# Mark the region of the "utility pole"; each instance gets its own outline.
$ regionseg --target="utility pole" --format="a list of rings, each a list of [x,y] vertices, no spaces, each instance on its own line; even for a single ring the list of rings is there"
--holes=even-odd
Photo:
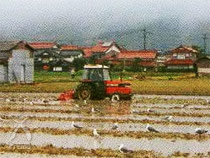
[[[204,44],[203,45],[204,53],[206,53],[207,45],[206,41],[208,38],[207,39],[207,34],[205,34],[207,33],[203,34],[203,38]]]
[[[147,35],[149,34],[153,34],[151,32],[147,32],[146,28],[142,29],[144,30],[140,30],[143,32],[143,36],[144,44],[143,42],[144,50],[148,49],[146,48],[147,42]]]

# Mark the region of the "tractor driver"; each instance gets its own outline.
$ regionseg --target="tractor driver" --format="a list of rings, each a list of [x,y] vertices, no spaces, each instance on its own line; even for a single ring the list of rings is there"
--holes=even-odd
[[[102,70],[100,69],[93,69],[92,73],[90,75],[91,80],[98,81],[102,81],[103,79]]]

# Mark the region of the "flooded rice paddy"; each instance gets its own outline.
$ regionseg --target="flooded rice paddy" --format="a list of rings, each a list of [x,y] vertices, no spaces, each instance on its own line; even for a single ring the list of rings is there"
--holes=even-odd
[[[198,157],[209,156],[210,150],[210,105],[208,102],[209,97],[165,96],[135,96],[135,99],[131,101],[121,101],[117,103],[112,103],[108,100],[102,101],[87,101],[87,103],[76,101],[61,102],[57,101],[58,94],[40,94],[10,93],[6,94],[0,93],[0,157],[50,157],[56,157],[56,154],[60,157],[83,157],[82,153],[88,157],[116,157],[123,157],[127,155],[119,151],[119,145],[123,144],[134,152],[132,157],[159,157],[183,156],[184,157]],[[199,135],[195,133],[195,128],[201,128],[207,130],[207,133]],[[153,134],[146,128],[148,123],[160,133]],[[77,125],[82,127],[82,129],[76,128],[72,126],[72,120]],[[92,133],[93,129],[97,130],[99,134],[97,137]],[[33,153],[26,151],[25,146],[26,144]],[[59,150],[60,153],[55,153],[49,149]],[[118,128],[113,129],[114,123],[117,123]],[[15,147],[17,144],[21,149]],[[167,119],[168,115],[172,118]],[[70,131],[74,131],[72,134]],[[42,147],[48,145],[48,147]]]

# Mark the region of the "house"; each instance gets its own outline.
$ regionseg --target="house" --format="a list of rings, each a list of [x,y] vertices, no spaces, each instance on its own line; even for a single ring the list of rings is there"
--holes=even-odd
[[[196,63],[197,70],[198,76],[207,75],[209,75],[210,73],[210,57],[208,56],[204,56],[206,57],[203,57],[197,60]]]
[[[70,62],[64,60],[63,57],[54,50],[43,50],[36,53],[38,54],[34,57],[35,59],[35,70],[39,70],[52,71],[68,71],[69,69]]]
[[[61,47],[60,52],[60,56],[66,61],[71,63],[75,60],[73,59],[83,58],[84,54],[84,52],[80,47],[71,45],[64,45],[62,46]]]
[[[29,44],[34,50],[34,54],[35,70],[49,70],[49,71],[53,70],[53,65],[50,65],[54,62],[61,59],[57,59],[61,57],[57,56],[58,53],[59,55],[59,45],[57,43],[53,42],[30,42]]]
[[[112,56],[114,53],[114,55],[118,54],[121,50],[122,48],[117,44],[115,43],[117,42],[110,41],[112,42],[107,42],[99,41],[95,46],[81,47],[83,49],[85,56],[83,57],[87,58],[94,57],[97,59],[103,58],[105,56]]]
[[[147,69],[153,69],[157,67],[156,59],[157,57],[157,51],[155,50],[120,50],[122,51],[114,56],[109,56],[111,57],[106,56],[102,59],[98,61],[98,63],[102,63],[105,59],[106,60],[112,65],[118,65],[122,63],[126,64],[124,65],[127,66],[132,66],[136,61],[138,66],[144,68],[144,71],[147,71]]]
[[[54,50],[59,48],[58,44],[54,42],[30,42],[29,44],[35,51],[44,50],[53,50],[54,48]]]
[[[179,47],[169,51],[166,56],[167,56],[167,58],[165,64],[168,70],[169,69],[192,69],[195,67],[193,66],[195,62],[197,57],[198,51],[192,48],[192,47],[180,45]]]
[[[20,83],[33,83],[34,79],[34,64],[33,53],[34,51],[32,47],[27,43],[23,41],[4,41],[0,42],[0,82]]]

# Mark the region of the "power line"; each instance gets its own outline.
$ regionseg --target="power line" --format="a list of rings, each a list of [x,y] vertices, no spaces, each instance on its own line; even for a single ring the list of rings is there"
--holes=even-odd
[[[143,33],[143,37],[144,43],[143,41],[144,50],[148,49],[146,48],[147,42],[147,36],[148,34],[152,34],[152,33],[147,31],[145,27],[143,30],[141,30]]]
[[[206,41],[208,38],[207,39],[207,34],[206,33],[202,35],[204,36],[202,37],[204,42],[203,45],[204,53],[206,53],[207,45]]]

